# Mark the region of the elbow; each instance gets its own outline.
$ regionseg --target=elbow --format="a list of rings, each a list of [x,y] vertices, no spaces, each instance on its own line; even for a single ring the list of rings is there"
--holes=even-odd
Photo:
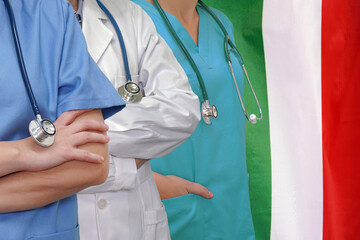
[[[186,93],[188,94],[182,96],[182,101],[178,101],[177,104],[177,109],[178,109],[176,118],[174,117],[175,122],[178,122],[180,118],[181,120],[182,118],[182,122],[184,129],[184,131],[191,135],[195,130],[201,119],[200,103],[199,99],[197,95],[191,91],[190,91]]]
[[[187,135],[186,138],[190,137],[190,136],[196,129],[198,125],[201,120],[200,104],[198,98],[195,94],[192,94],[192,101],[187,104],[183,104],[182,106],[183,112],[182,110],[182,115],[174,119],[176,126],[177,127],[181,126],[181,130],[183,134]],[[183,119],[181,121],[181,125],[179,125],[179,119]]]
[[[98,165],[92,175],[93,176],[93,180],[91,184],[92,185],[99,185],[105,182],[108,176],[109,171],[108,156],[109,155],[103,157],[105,158],[104,162],[100,164],[96,164]]]
[[[198,108],[193,117],[193,129],[194,131],[199,123],[200,123],[201,119],[201,114]]]
[[[200,104],[198,98],[196,102],[193,106],[190,113],[191,117],[191,127],[188,129],[191,129],[191,133],[193,133],[195,130],[197,126],[201,120],[202,116],[201,118]]]
[[[195,122],[194,125],[194,130],[198,124],[201,120],[202,115],[201,112],[200,100],[199,100],[198,96],[193,93],[195,96],[196,100],[194,100],[194,104],[191,106],[193,106],[192,110],[194,121]]]
[[[83,187],[88,187],[101,184],[106,181],[108,175],[109,169],[109,160],[108,149],[106,144],[89,144],[86,146],[86,150],[88,150],[103,157],[104,161],[100,163],[83,163],[79,162],[76,164],[79,164],[79,169],[81,165],[82,167],[82,171],[81,169],[82,176],[82,180],[78,180],[83,183],[85,186]]]
[[[193,134],[197,127],[200,122],[201,118],[200,115],[194,115],[196,114],[189,116],[188,127],[187,125],[186,130],[183,131],[184,134],[185,132],[188,136],[186,138],[190,137]]]

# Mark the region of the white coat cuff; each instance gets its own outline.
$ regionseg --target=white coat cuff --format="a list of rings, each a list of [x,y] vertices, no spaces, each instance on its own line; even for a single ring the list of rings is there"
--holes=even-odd
[[[122,189],[133,189],[135,186],[136,182],[137,170],[136,163],[134,158],[120,158],[113,156],[112,155],[112,159],[114,159],[115,171],[115,180],[116,184],[119,188],[119,190]]]
[[[110,155],[109,156],[109,174],[106,180],[103,184],[92,186],[78,193],[81,194],[85,194],[115,191],[133,189],[136,183],[137,169],[136,164],[134,158],[120,158]]]

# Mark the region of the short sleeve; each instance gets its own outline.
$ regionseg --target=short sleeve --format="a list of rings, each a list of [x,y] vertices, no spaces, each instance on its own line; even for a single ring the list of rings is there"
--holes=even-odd
[[[231,40],[234,41],[235,41],[234,36],[234,30],[232,22],[229,19],[225,14],[217,9],[213,8],[211,8],[211,9],[219,19],[224,26],[227,31],[229,35]]]
[[[70,110],[96,108],[101,109],[105,119],[119,111],[126,105],[105,75],[101,71],[89,55],[81,29],[74,15],[70,3],[64,3],[63,8],[65,31],[62,50],[58,81],[58,86],[59,90],[58,97],[58,109],[57,114],[58,116],[63,112]]]

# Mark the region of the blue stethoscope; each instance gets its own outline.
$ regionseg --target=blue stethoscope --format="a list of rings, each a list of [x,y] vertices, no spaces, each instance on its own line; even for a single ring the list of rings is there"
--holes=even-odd
[[[142,100],[142,93],[140,88],[137,84],[132,81],[128,62],[127,54],[124,41],[119,27],[114,18],[110,12],[104,5],[100,0],[96,0],[96,1],[99,6],[108,17],[112,24],[115,30],[119,40],[123,59],[126,76],[126,84],[118,88],[118,92],[125,102],[129,104],[130,103],[136,103]]]
[[[17,56],[21,71],[23,81],[36,119],[32,120],[29,125],[29,131],[34,140],[40,145],[46,147],[50,147],[53,143],[55,138],[56,128],[52,121],[46,119],[42,119],[38,106],[35,99],[27,73],[21,49],[21,47],[17,31],[16,22],[11,5],[8,0],[3,0],[8,13],[15,46]],[[127,81],[125,85],[121,86],[118,90],[118,92],[123,99],[128,103],[134,103],[138,102],[142,99],[142,95],[139,87],[136,83],[132,82],[128,63],[126,50],[123,38],[120,30],[113,17],[104,5],[98,0],[97,2],[102,10],[106,13],[113,25],[115,29],[118,36],[123,55],[124,64],[126,75]]]
[[[217,23],[220,27],[225,36],[224,46],[226,61],[228,62],[230,70],[237,92],[241,105],[243,111],[245,116],[250,122],[254,124],[263,117],[261,108],[249,78],[242,58],[234,43],[231,40],[225,28],[221,22],[211,9],[207,6],[200,0],[198,2],[212,17]],[[171,24],[164,11],[161,7],[157,0],[153,0],[157,9],[168,27],[172,35],[182,50],[191,65],[197,76],[199,84],[201,88],[202,94],[204,101],[202,104],[202,113],[203,119],[206,124],[211,124],[211,118],[216,118],[218,115],[217,107],[216,109],[215,105],[210,106],[208,97],[204,82],[200,72],[197,66],[191,56],[174,29]],[[261,117],[258,117],[254,114],[250,114],[250,117],[247,113],[239,90],[235,75],[233,70],[232,61],[230,55],[232,51],[238,58],[242,68],[257,104],[258,109]]]
[[[31,103],[32,109],[36,118],[30,122],[29,127],[29,131],[34,140],[40,145],[44,147],[48,147],[53,144],[56,131],[56,128],[52,121],[46,119],[42,119],[40,112],[29,81],[25,65],[23,58],[19,39],[15,20],[12,8],[8,0],[3,0],[9,16],[15,46],[18,60],[20,66],[22,77],[29,99]]]

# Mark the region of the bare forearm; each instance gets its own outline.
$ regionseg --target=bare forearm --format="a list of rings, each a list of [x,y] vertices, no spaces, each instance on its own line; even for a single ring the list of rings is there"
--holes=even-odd
[[[153,176],[159,192],[161,200],[162,199],[166,199],[174,197],[177,195],[174,187],[173,184],[170,183],[168,177],[155,172],[153,172]],[[183,192],[179,193],[179,194],[183,195],[187,194],[184,190]]]
[[[19,161],[19,156],[20,154],[15,142],[1,142],[0,145],[0,177],[14,172],[22,170],[21,169],[21,164]]]
[[[42,171],[34,172],[28,172],[24,171],[11,174],[0,178],[0,212],[8,212],[24,210],[40,207],[74,194],[83,189],[92,185],[100,184],[106,179],[108,171],[108,152],[105,144],[93,143],[89,143],[80,146],[80,148],[102,156],[105,160],[101,163],[91,163],[76,161],[70,161],[56,167]],[[103,121],[100,111],[94,111],[83,114],[74,121],[86,118],[99,121]]]
[[[71,161],[51,169],[39,172],[20,172],[3,177],[0,182],[0,213],[26,210],[41,207],[58,200],[72,195],[92,185],[100,184],[106,177],[108,163],[106,160],[101,164],[95,164],[76,161]]]

